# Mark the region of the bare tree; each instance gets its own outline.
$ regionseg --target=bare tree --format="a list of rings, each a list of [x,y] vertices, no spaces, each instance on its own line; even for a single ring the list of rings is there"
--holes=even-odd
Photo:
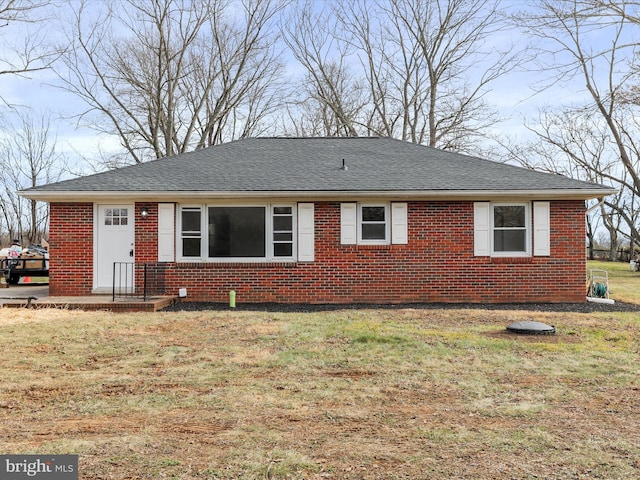
[[[46,43],[46,28],[41,28],[45,18],[45,11],[50,4],[49,0],[0,0],[0,36],[4,48],[0,57],[0,75],[26,77],[35,72],[47,69],[56,58],[55,51]],[[8,144],[19,140],[16,136],[8,135],[0,146],[4,154],[0,159],[2,167],[2,183],[4,187],[4,193],[0,194],[0,234],[11,237],[26,231],[29,237],[35,231],[46,227],[46,217],[43,226],[39,223],[43,216],[39,214],[39,206],[33,203],[25,212],[23,202],[16,195],[16,180],[19,176],[15,169],[14,160],[11,155],[15,152]],[[0,100],[14,115],[20,108],[0,93]],[[5,133],[12,129],[4,127]],[[27,229],[24,222],[28,223]]]
[[[314,1],[306,1],[283,22],[284,40],[295,58],[304,69],[305,75],[301,90],[302,99],[298,101],[299,110],[290,117],[296,129],[310,134],[332,136],[357,136],[363,102],[360,96],[358,81],[349,68],[349,47],[336,36],[340,23],[330,10],[317,7]]]
[[[610,210],[602,212],[618,218],[604,218],[605,225],[631,240],[633,244],[640,245],[638,230],[638,199],[640,195],[640,146],[637,141],[640,130],[636,117],[638,105],[632,101],[638,78],[637,54],[639,44],[630,40],[640,32],[637,14],[629,14],[632,5],[637,11],[638,3],[626,1],[611,2],[598,0],[544,0],[535,11],[529,10],[519,17],[520,24],[526,26],[528,33],[540,39],[540,60],[544,62],[542,68],[556,73],[550,80],[550,85],[571,87],[573,80],[583,85],[587,100],[578,105],[567,105],[554,123],[542,123],[534,129],[539,138],[555,149],[587,175],[588,179],[604,182],[619,189],[619,194],[605,200],[604,205]],[[577,118],[575,112],[579,112],[579,123],[570,120]],[[608,35],[608,42],[602,42],[602,35]],[[623,227],[617,226],[617,219],[622,221]],[[596,33],[599,41],[592,41]]]
[[[273,18],[283,6],[282,0],[249,0],[233,3],[216,0],[193,2],[189,0],[123,0],[106,4],[91,4],[85,0],[74,13],[74,28],[68,33],[71,46],[63,58],[66,70],[58,69],[66,89],[77,95],[88,107],[78,121],[87,121],[98,131],[117,136],[122,144],[126,163],[171,155],[251,134],[259,129],[261,119],[270,114],[279,100],[278,85],[281,66],[275,47],[274,31],[270,27]]]
[[[402,92],[410,91],[402,97],[403,139],[454,150],[462,150],[487,127],[497,119],[482,99],[488,91],[488,85],[516,65],[517,54],[510,49],[511,45],[501,52],[489,38],[505,29],[505,24],[499,12],[499,2],[495,0],[485,0],[473,2],[462,0],[449,0],[430,2],[418,0],[391,0],[388,6],[382,3],[381,10],[392,19],[388,36],[402,55],[402,62],[392,62],[405,68],[397,73],[402,80]],[[479,71],[476,65],[484,65]]]
[[[36,1],[32,0],[0,0],[0,33],[3,33],[4,54],[0,58],[0,75],[12,74],[17,75],[23,75],[48,68],[55,57],[51,49],[46,48],[45,35],[34,30],[30,35],[16,35],[15,29],[42,21],[41,13],[50,4],[49,0]]]
[[[499,0],[472,2],[465,0],[440,0],[427,2],[420,0],[346,0],[330,4],[336,8],[330,11],[322,10],[310,1],[287,21],[285,29],[287,42],[305,73],[307,99],[317,104],[316,113],[330,112],[335,124],[334,134],[355,135],[382,135],[458,151],[468,149],[496,119],[494,113],[483,100],[491,83],[517,64],[518,55],[509,45],[499,48],[489,39],[506,27],[499,10]]]
[[[0,178],[4,193],[0,197],[3,218],[9,238],[17,238],[28,243],[37,243],[46,235],[48,226],[48,209],[46,204],[18,197],[18,191],[59,180],[64,172],[64,165],[60,155],[56,150],[56,135],[51,130],[50,119],[46,114],[37,120],[29,113],[22,112],[19,124],[4,127],[12,133],[0,141],[0,164],[3,174]]]

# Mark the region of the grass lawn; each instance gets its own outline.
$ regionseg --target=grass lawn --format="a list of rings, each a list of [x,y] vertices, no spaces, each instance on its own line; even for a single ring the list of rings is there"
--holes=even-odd
[[[422,310],[410,308],[299,313],[221,311],[115,315],[106,312],[6,309],[0,315],[0,452],[7,454],[48,453],[79,454],[80,479],[494,479],[624,479],[640,477],[640,319],[638,313],[571,313],[486,310]],[[557,326],[556,336],[515,336],[506,333],[505,326],[517,320],[536,320]],[[626,287],[612,274],[611,287],[615,294],[625,295]]]
[[[591,269],[598,269],[607,270],[609,277],[610,297],[616,300],[632,303],[640,303],[640,272],[629,270],[629,263],[618,262],[588,261],[588,274]]]

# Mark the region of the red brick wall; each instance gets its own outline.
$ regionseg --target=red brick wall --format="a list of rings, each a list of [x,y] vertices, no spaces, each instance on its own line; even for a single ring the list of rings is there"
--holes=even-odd
[[[157,203],[136,203],[135,208],[135,258],[136,262],[156,262],[158,257],[157,249],[158,235],[158,207]],[[148,215],[146,219],[141,218],[140,212],[146,207],[148,211]]]
[[[68,204],[64,203],[50,203],[50,225],[49,248],[50,255],[49,272],[49,294],[53,296],[83,296],[88,295],[92,292],[93,278],[93,203]]]
[[[340,204],[336,202],[319,202],[315,204],[315,261],[310,263],[208,263],[168,264],[166,282],[168,293],[177,294],[178,288],[187,288],[189,300],[227,302],[229,290],[235,290],[238,302],[363,303],[436,302],[585,302],[586,262],[584,252],[585,225],[583,200],[551,202],[551,257],[497,258],[473,257],[473,202],[409,202],[409,245],[372,246],[340,245]],[[136,262],[155,262],[157,258],[157,204],[136,204]],[[80,286],[64,284],[75,291],[85,291],[86,275],[82,270],[91,270],[92,260],[77,270]],[[52,204],[51,230],[58,228],[59,214]],[[141,221],[138,212],[143,205],[149,207],[150,217]],[[81,224],[77,235],[85,239],[92,227]],[[63,292],[63,286],[54,285],[53,292]],[[77,205],[82,210],[87,206]]]

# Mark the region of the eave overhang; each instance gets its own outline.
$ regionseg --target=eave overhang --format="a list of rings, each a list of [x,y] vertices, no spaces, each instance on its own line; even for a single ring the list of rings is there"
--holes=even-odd
[[[609,188],[579,189],[517,190],[400,190],[342,191],[132,191],[91,191],[47,191],[27,190],[18,192],[20,196],[29,199],[54,203],[101,202],[135,201],[142,202],[183,202],[220,199],[225,200],[275,199],[288,200],[321,201],[368,198],[383,198],[391,200],[471,200],[475,201],[488,200],[526,199],[535,200],[586,200],[615,194],[618,190]]]

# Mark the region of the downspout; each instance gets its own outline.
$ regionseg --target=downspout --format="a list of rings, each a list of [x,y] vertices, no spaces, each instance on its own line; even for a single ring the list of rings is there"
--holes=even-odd
[[[591,224],[588,218],[588,213],[598,207],[602,206],[605,196],[599,198],[599,200],[597,204],[589,208],[585,212],[585,216],[587,224],[589,228],[589,259],[593,260],[593,239],[592,235],[593,235]]]
[[[586,210],[585,215],[596,208],[601,206],[604,202],[604,198],[606,197],[600,197],[599,200],[599,202],[595,205],[591,207]]]

